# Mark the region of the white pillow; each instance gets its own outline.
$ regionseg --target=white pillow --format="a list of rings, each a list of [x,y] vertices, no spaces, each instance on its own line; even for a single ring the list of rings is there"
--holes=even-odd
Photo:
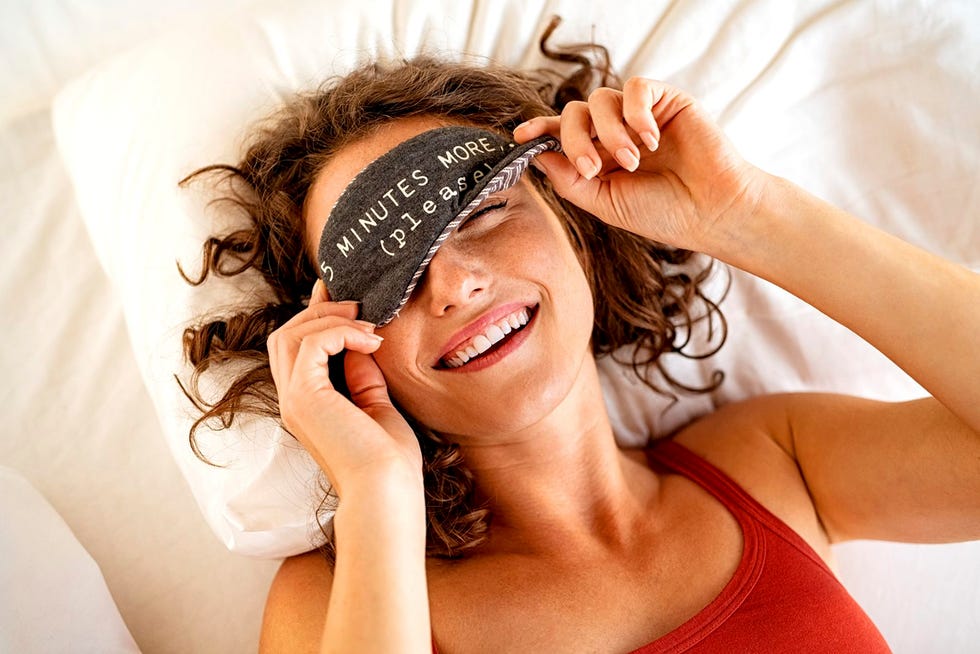
[[[63,519],[36,489],[16,471],[0,466],[0,615],[0,651],[21,653],[68,652],[99,654],[138,654],[139,650],[121,617],[97,564],[79,542]]]
[[[58,0],[6,1],[0,8],[0,80],[0,124],[47,107],[61,86],[92,66],[141,42],[149,36],[171,30],[178,26],[203,22],[253,4],[253,0],[173,0],[163,3],[146,0],[105,0],[69,3]]]
[[[133,347],[172,451],[211,526],[229,549],[274,558],[310,549],[315,533],[316,468],[302,450],[270,420],[250,419],[234,430],[200,436],[205,452],[228,467],[212,468],[193,457],[186,437],[195,414],[173,381],[174,372],[186,372],[179,349],[182,327],[200,314],[258,292],[253,280],[216,280],[192,290],[177,275],[175,260],[195,266],[203,239],[231,223],[230,214],[206,208],[207,189],[179,190],[175,182],[192,170],[211,162],[235,162],[246,125],[269,112],[287,95],[370,58],[410,56],[420,51],[477,54],[523,68],[544,65],[536,40],[554,12],[566,17],[556,41],[595,40],[609,46],[618,72],[666,79],[703,100],[750,162],[788,178],[899,236],[967,265],[980,266],[976,180],[980,125],[976,119],[980,16],[972,4],[888,3],[764,0],[715,2],[634,0],[603,12],[597,3],[510,0],[505,2],[345,1],[301,0],[260,5],[214,27],[168,35],[90,71],[58,94],[54,114],[57,138],[98,256],[122,298]],[[853,334],[777,288],[734,270],[732,291],[723,306],[731,332],[719,355],[699,363],[672,357],[671,367],[686,383],[703,383],[720,367],[728,379],[714,396],[684,396],[671,408],[610,360],[601,362],[611,416],[621,442],[637,445],[725,402],[767,392],[812,389],[899,400],[923,394],[921,388]]]

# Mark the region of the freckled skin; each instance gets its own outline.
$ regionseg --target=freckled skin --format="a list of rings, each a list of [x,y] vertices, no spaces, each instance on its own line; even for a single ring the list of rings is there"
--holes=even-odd
[[[592,294],[559,218],[525,179],[513,187],[490,197],[482,206],[506,201],[506,206],[468,223],[450,237],[434,257],[410,301],[393,321],[376,332],[386,339],[374,356],[386,379],[393,400],[422,423],[463,443],[513,434],[537,423],[583,385],[578,379],[585,367],[590,378],[595,372],[589,343],[593,322]],[[512,354],[491,367],[470,374],[452,373],[432,367],[453,335],[495,307],[518,301],[537,307],[532,333]],[[306,209],[308,250],[314,252],[329,210],[353,176],[374,159],[404,140],[445,123],[429,118],[396,121],[338,153],[322,171],[308,197]]]

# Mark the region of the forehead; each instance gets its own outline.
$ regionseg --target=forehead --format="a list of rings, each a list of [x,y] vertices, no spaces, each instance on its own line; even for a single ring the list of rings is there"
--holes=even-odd
[[[315,261],[321,233],[332,208],[351,180],[370,163],[404,141],[431,129],[452,124],[444,118],[431,116],[422,116],[401,119],[384,124],[366,136],[349,144],[336,153],[318,174],[308,194],[303,208],[305,227],[305,245],[307,251]]]

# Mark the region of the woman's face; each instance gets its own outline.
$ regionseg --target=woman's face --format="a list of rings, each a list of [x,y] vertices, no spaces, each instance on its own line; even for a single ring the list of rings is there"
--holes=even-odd
[[[439,249],[408,302],[391,322],[376,332],[386,339],[374,356],[387,381],[392,398],[419,421],[438,432],[455,435],[461,443],[479,442],[530,427],[547,417],[572,390],[586,360],[591,361],[589,342],[593,325],[593,305],[588,283],[557,215],[526,178],[511,188],[490,196]],[[315,253],[328,213],[348,183],[366,165],[404,140],[445,123],[433,117],[401,119],[341,150],[320,173],[305,204],[307,251]]]

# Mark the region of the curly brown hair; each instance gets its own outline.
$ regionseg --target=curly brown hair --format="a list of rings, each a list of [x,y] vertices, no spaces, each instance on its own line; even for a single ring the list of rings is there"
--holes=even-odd
[[[335,153],[385,122],[411,116],[435,116],[511,134],[516,126],[532,117],[557,114],[570,101],[585,99],[596,86],[619,86],[604,48],[593,43],[552,49],[547,42],[559,21],[555,18],[540,40],[541,51],[550,59],[576,66],[569,76],[549,70],[521,72],[499,66],[466,64],[425,57],[385,65],[372,63],[296,97],[256,128],[238,165],[212,164],[189,174],[181,184],[205,174],[217,174],[228,192],[216,200],[232,203],[246,217],[246,226],[206,240],[201,273],[193,279],[180,269],[185,281],[200,286],[211,274],[229,278],[255,269],[262,274],[275,300],[238,308],[232,315],[209,315],[184,331],[184,356],[195,368],[183,390],[202,413],[190,430],[190,444],[196,455],[206,461],[197,443],[197,431],[204,424],[229,429],[241,413],[279,418],[277,394],[270,370],[266,342],[269,335],[307,305],[318,270],[304,253],[303,203],[319,172]],[[713,261],[612,228],[556,196],[543,176],[532,170],[533,181],[564,221],[571,241],[588,278],[596,308],[591,346],[598,357],[632,344],[627,362],[642,381],[658,392],[674,397],[674,391],[711,392],[724,377],[718,370],[707,387],[693,388],[672,377],[662,366],[661,355],[672,352],[699,358],[712,355],[724,341],[725,323],[717,304],[702,294],[701,285],[711,273]],[[474,481],[456,445],[414,422],[422,449],[428,520],[427,553],[431,556],[458,557],[485,541],[490,517],[487,508],[476,505]],[[722,335],[708,353],[685,353],[694,322],[707,318],[711,334],[715,315]],[[220,399],[205,398],[199,381],[207,370],[229,367],[235,372]],[[328,492],[317,513],[321,517],[337,500]],[[321,519],[328,557],[333,559],[332,541]],[[659,371],[667,387],[654,381],[653,368]],[[332,368],[332,376],[343,386],[342,372]]]

